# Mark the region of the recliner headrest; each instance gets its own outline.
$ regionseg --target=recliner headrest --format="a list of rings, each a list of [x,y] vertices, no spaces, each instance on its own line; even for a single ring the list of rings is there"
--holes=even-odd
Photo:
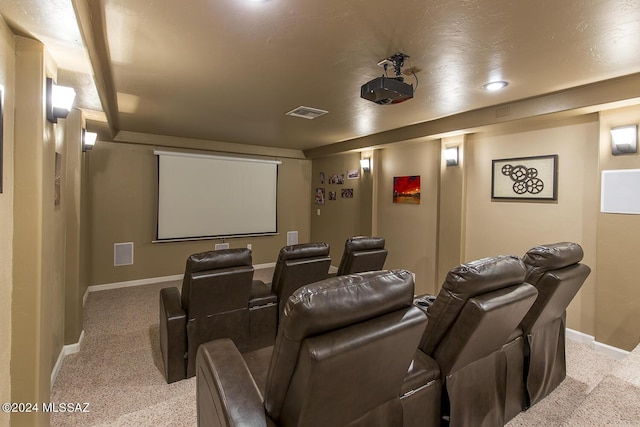
[[[553,244],[540,245],[533,248],[528,251],[523,258],[527,269],[526,282],[536,285],[545,274],[549,271],[561,269],[579,263],[583,257],[583,251],[580,245],[570,242],[562,242]]]
[[[320,242],[322,243],[312,243],[292,245],[283,247],[280,251],[279,258],[283,261],[302,258],[308,258],[324,256],[328,256],[330,251],[328,243]]]
[[[580,262],[584,255],[582,247],[576,243],[568,242],[561,242],[559,243],[540,245],[528,250],[523,259],[527,267],[541,269],[546,271],[559,269]]]
[[[345,252],[349,252],[367,250],[380,249],[384,249],[385,243],[385,239],[382,237],[357,236],[348,239],[345,243]]]
[[[525,265],[519,257],[510,255],[500,255],[502,256],[490,257],[481,259],[460,265],[450,270],[446,277],[443,287],[444,290],[465,300],[476,295],[488,292],[515,284],[522,283],[526,272]],[[470,282],[473,286],[466,286]]]
[[[298,289],[289,299],[285,307],[281,327],[288,340],[300,341],[306,337],[315,335],[389,313],[411,305],[413,300],[414,286],[412,274],[405,270],[395,270],[393,271],[378,271],[335,277],[311,284]]]
[[[244,248],[234,249],[217,250],[193,254],[187,259],[185,273],[186,274],[209,270],[243,266],[252,266],[252,259],[251,250]]]

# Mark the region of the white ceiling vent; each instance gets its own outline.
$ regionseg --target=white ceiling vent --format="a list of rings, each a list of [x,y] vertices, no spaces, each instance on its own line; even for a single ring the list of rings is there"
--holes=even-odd
[[[290,115],[292,116],[299,117],[307,119],[314,119],[328,113],[328,111],[318,109],[304,106],[300,106],[286,113],[286,115]]]

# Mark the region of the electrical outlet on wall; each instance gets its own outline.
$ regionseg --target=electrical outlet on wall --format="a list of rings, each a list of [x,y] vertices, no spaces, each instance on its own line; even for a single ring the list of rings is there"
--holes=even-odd
[[[250,243],[246,245],[247,249],[251,250],[252,248],[252,243],[251,245]]]

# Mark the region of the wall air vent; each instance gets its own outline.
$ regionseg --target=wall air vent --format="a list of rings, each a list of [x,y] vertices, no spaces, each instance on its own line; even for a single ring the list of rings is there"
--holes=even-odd
[[[133,242],[129,242],[125,243],[114,243],[114,266],[133,265],[133,260],[134,246]]]
[[[318,109],[304,106],[300,106],[286,113],[287,115],[309,119],[314,119],[328,113],[328,111]]]

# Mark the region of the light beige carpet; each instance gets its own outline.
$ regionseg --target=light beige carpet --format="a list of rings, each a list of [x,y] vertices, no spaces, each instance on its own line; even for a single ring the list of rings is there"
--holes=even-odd
[[[54,413],[51,417],[52,426],[196,426],[196,403],[195,378],[166,385],[162,372],[162,362],[159,348],[158,321],[159,289],[170,286],[180,286],[180,281],[89,293],[85,307],[84,328],[85,333],[80,352],[66,357],[53,388],[51,402],[89,403],[88,413]],[[510,422],[508,426],[611,425],[640,425],[640,395],[640,355],[634,353],[621,363],[593,351],[587,345],[569,341],[567,347],[568,377],[550,396]],[[256,279],[270,281],[272,269],[256,271]],[[247,355],[249,365],[265,362]]]
[[[51,421],[52,426],[87,426],[91,425],[136,426],[146,425],[169,426],[191,426],[196,424],[195,378],[170,384],[165,382],[162,372],[162,362],[159,346],[158,321],[159,290],[164,287],[179,286],[180,282],[167,283],[111,290],[90,293],[85,304],[84,329],[85,334],[80,352],[66,357],[55,383],[51,398],[52,402],[89,402],[89,413],[62,413],[52,414]]]
[[[609,372],[617,367],[619,362],[606,355],[596,352],[587,344],[567,340],[566,352],[567,362],[567,378],[547,397],[516,417],[507,424],[509,427],[524,426],[536,426],[541,425],[548,426],[581,425],[568,422],[576,414],[586,410],[583,404],[587,397]],[[613,425],[605,418],[600,418],[600,424],[586,424],[584,425]]]

